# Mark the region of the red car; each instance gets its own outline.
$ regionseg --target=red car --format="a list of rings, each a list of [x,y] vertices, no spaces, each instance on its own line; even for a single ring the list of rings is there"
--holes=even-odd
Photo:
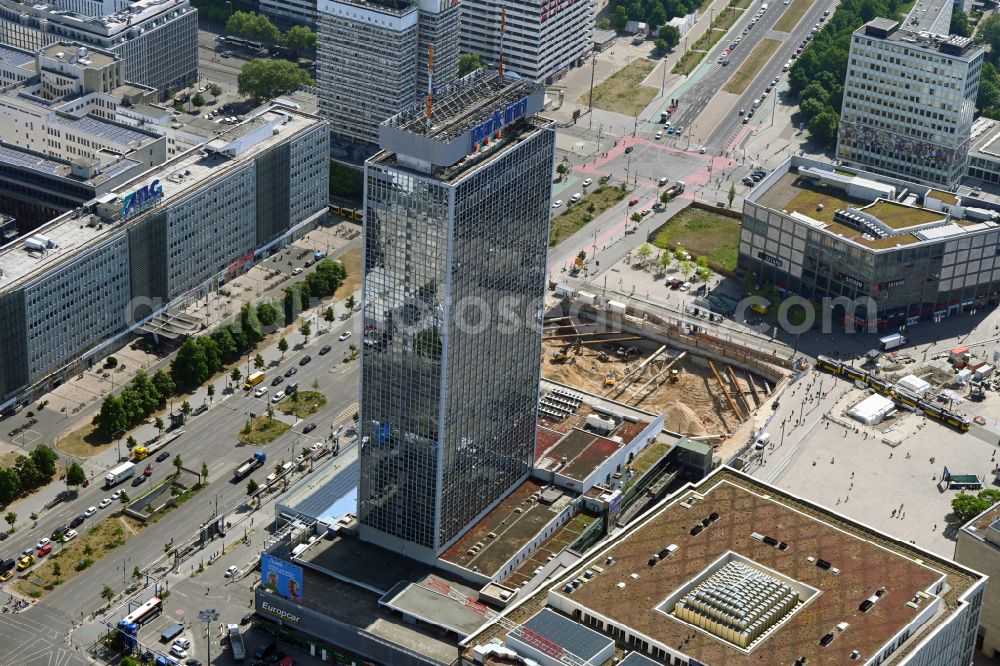
[[[144,471],[144,475],[146,476],[150,476],[152,474],[153,470],[153,466],[152,464],[148,464],[145,469]]]
[[[39,549],[38,553],[38,557],[44,557],[52,551],[52,544],[47,544],[40,549]]]
[[[635,206],[638,202],[638,198],[634,198],[630,200],[628,205],[631,207],[631,206]]]

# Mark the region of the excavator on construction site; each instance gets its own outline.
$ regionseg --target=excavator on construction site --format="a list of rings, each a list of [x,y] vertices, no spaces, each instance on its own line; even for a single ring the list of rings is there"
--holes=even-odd
[[[560,349],[553,351],[551,355],[552,361],[554,363],[561,363],[566,362],[569,358],[570,345],[566,345]]]
[[[616,383],[616,378],[613,370],[607,373],[604,383],[604,387],[613,387]]]

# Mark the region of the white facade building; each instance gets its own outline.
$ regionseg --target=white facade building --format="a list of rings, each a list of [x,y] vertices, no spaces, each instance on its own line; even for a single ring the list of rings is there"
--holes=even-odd
[[[843,101],[836,156],[846,165],[860,167],[878,173],[952,188],[956,187],[966,168],[984,51],[968,38],[911,31],[893,20],[876,18],[853,33],[847,74],[844,82]]]
[[[426,94],[428,70],[429,46],[434,45],[433,83],[436,89],[454,80],[457,71],[459,36],[459,4],[450,0],[318,0],[317,80],[319,91],[319,113],[329,120],[333,136],[355,144],[375,146],[379,141],[378,125]]]
[[[60,9],[72,12],[88,17],[94,17],[109,16],[119,12],[125,9],[131,4],[132,0],[51,0],[47,4]]]
[[[317,5],[316,0],[260,0],[258,7],[260,12],[271,17],[277,22],[283,24],[299,24],[311,26],[315,26],[317,22]]]
[[[197,79],[198,54],[197,31],[197,10],[189,5],[188,0],[138,0],[122,4],[120,0],[85,3],[94,7],[69,10],[56,4],[24,4],[10,0],[0,0],[0,44],[34,52],[54,42],[72,41],[84,46],[104,49],[120,55],[124,64],[124,76],[129,82],[158,89],[164,97],[169,89],[177,89]],[[92,16],[87,13],[98,7],[114,9],[114,13]]]
[[[251,118],[218,134],[215,138],[144,173],[73,212],[52,219],[23,242],[9,243],[0,250],[0,395],[0,410],[59,384],[125,343],[128,335],[148,317],[183,302],[191,293],[203,293],[250,267],[326,212],[328,196],[329,132],[322,119],[279,107],[260,109]]]
[[[518,0],[501,4],[486,0],[464,0],[462,10],[462,53],[477,53],[485,61],[494,66],[499,62],[501,47],[501,6],[505,7],[505,28],[502,40],[503,58],[505,69],[534,80],[549,82],[560,77],[593,49],[593,33],[595,21],[595,5],[593,0]]]

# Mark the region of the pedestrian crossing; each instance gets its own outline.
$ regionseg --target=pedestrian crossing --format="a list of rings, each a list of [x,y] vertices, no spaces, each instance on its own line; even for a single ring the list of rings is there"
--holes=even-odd
[[[338,414],[333,420],[333,424],[337,424],[352,419],[355,412],[359,410],[359,402],[354,402]]]

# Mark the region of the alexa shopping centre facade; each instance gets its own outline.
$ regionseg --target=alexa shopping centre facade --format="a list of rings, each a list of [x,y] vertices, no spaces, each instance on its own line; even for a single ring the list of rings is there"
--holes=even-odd
[[[819,305],[832,298],[834,320],[846,319],[856,330],[893,330],[927,321],[934,321],[1000,302],[1000,206],[911,183],[794,156],[770,175],[744,201],[738,267],[761,285],[772,285],[784,294],[795,293]]]

